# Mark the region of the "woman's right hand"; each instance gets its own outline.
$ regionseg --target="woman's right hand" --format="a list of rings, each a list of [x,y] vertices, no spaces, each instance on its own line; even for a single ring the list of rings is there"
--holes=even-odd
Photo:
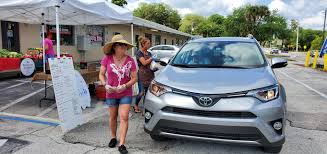
[[[106,92],[110,94],[116,92],[112,89],[106,89]]]
[[[105,88],[107,93],[111,94],[112,93],[116,92],[116,88],[112,87],[108,85],[106,85]]]

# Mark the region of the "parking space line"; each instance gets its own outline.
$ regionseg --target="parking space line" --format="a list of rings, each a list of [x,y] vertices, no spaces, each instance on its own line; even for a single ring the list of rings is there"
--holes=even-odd
[[[327,99],[327,95],[321,92],[320,92],[317,90],[298,80],[290,76],[284,72],[280,70],[275,70],[287,77],[302,85],[312,91],[318,94],[324,98]]]
[[[0,147],[4,145],[8,140],[9,139],[1,139],[0,142]]]
[[[26,99],[32,96],[37,94],[38,93],[45,90],[43,89],[45,88],[42,88],[34,92],[29,94],[17,99],[10,103],[0,108],[0,111],[3,111],[8,108]],[[47,88],[51,86],[53,85],[49,85]]]
[[[42,124],[52,126],[56,126],[60,125],[60,121],[55,119],[47,118],[32,116],[16,114],[7,113],[3,112],[0,112],[0,119],[11,120],[27,122],[34,123]]]
[[[56,107],[56,103],[55,103],[43,111],[39,114],[36,116],[40,117],[50,112]]]
[[[23,80],[17,80],[15,81],[26,83],[33,83],[44,84],[44,82],[33,82],[29,81],[25,80],[27,81]]]
[[[6,87],[6,88],[0,90],[1,91],[2,91],[16,87],[27,83],[23,82],[23,83],[19,83],[11,86],[10,87]]]

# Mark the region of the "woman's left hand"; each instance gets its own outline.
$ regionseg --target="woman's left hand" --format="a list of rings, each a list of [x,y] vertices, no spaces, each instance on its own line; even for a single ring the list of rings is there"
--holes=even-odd
[[[116,88],[116,92],[119,93],[124,92],[122,91],[126,90],[126,88],[127,88],[125,84],[121,85],[120,85]]]

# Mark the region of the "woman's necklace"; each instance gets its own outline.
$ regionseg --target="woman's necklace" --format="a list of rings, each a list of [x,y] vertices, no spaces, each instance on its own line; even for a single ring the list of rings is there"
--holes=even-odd
[[[114,58],[120,68],[123,58],[124,59],[125,56],[124,56],[119,59],[115,56],[114,57]]]

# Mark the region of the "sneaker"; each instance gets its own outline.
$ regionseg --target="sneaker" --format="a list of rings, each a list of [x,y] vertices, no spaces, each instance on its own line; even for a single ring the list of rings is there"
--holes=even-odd
[[[118,147],[119,152],[122,154],[127,154],[128,152],[125,146],[123,145],[122,145]]]
[[[111,148],[114,148],[115,147],[117,143],[117,139],[116,138],[112,138],[110,141],[108,146]]]

